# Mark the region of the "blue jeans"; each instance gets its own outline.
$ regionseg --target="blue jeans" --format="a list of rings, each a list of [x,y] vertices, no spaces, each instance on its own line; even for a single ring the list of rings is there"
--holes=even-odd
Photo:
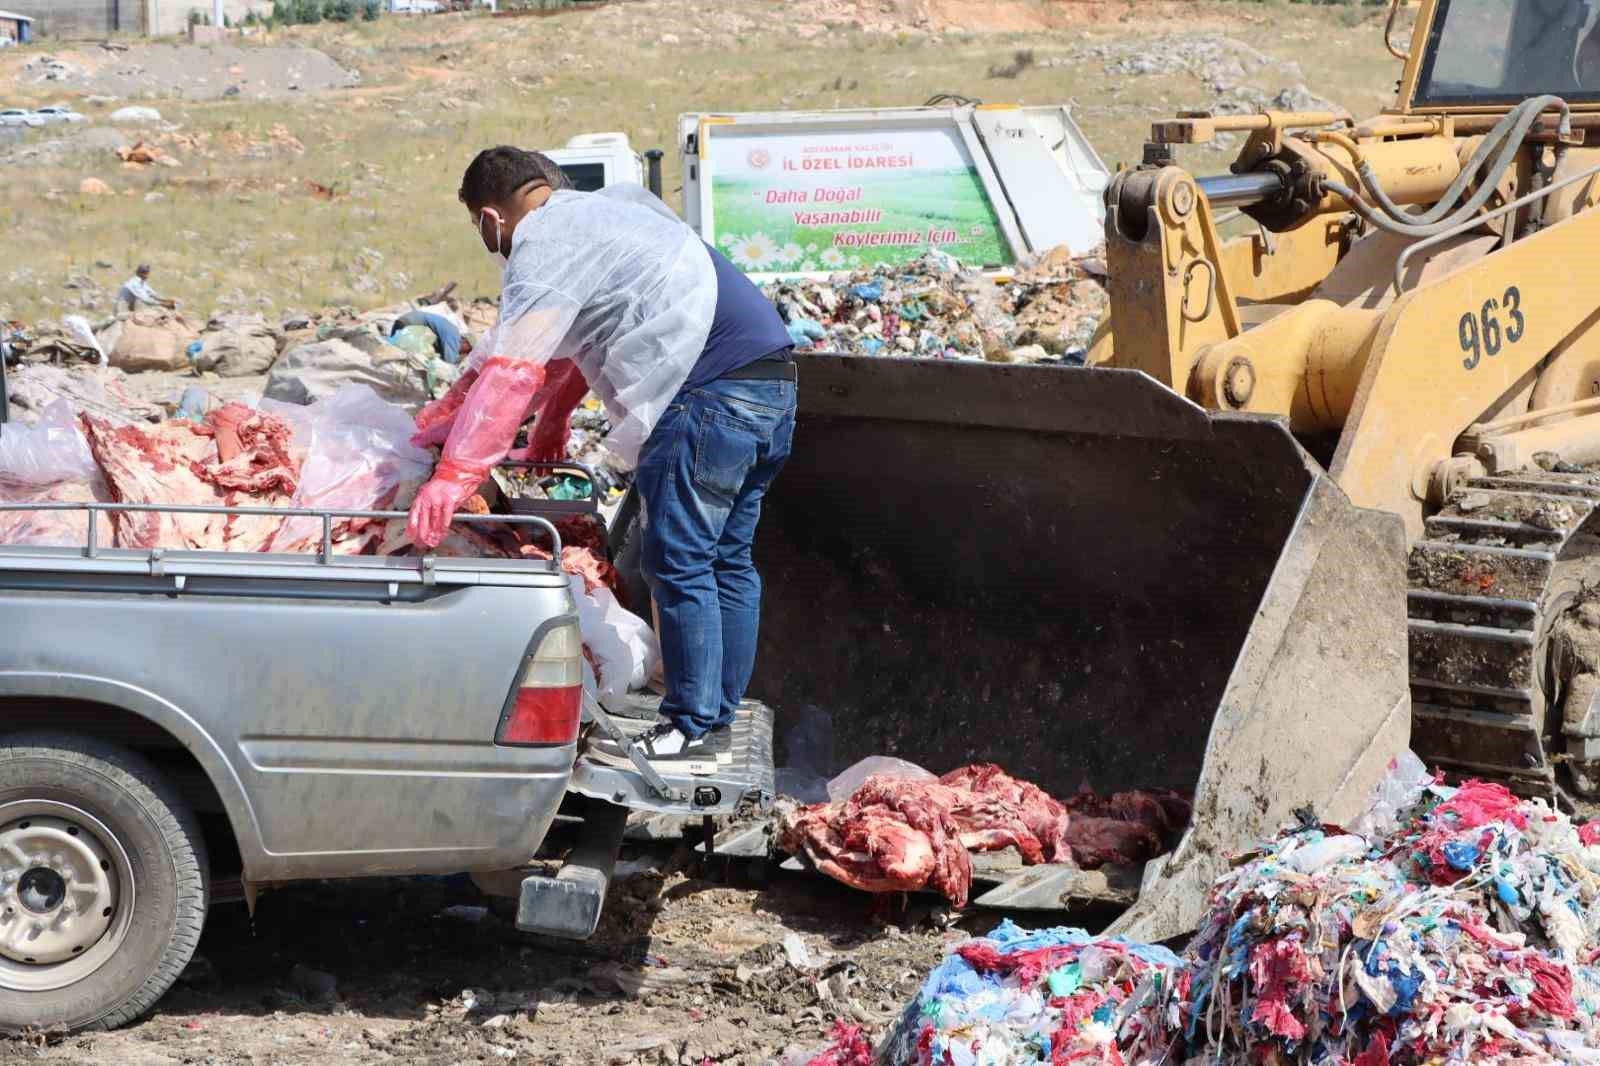
[[[641,565],[660,616],[660,636],[667,692],[661,712],[691,738],[731,723],[749,683],[755,663],[762,584],[753,564],[752,545],[765,492],[789,455],[795,423],[796,385],[781,380],[718,380],[677,395],[642,448],[635,483],[642,500]]]

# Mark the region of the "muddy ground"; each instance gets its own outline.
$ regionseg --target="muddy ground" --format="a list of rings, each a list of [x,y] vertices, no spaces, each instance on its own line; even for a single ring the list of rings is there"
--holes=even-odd
[[[304,883],[261,896],[253,921],[242,902],[214,905],[195,963],[149,1018],[124,1030],[65,1038],[0,1041],[0,1063],[122,1063],[130,1066],[341,1063],[716,1064],[758,1064],[822,1045],[835,1018],[863,1022],[874,1035],[884,1031],[952,941],[991,929],[1002,915],[981,910],[955,917],[936,899],[872,898],[819,878],[779,871],[757,878],[748,864],[716,860],[709,868],[687,849],[628,849],[598,936],[581,944],[517,933],[510,903],[483,897],[467,878],[423,878]],[[810,965],[795,966],[783,946],[792,933],[802,942]],[[1071,915],[1092,928],[1101,915]]]

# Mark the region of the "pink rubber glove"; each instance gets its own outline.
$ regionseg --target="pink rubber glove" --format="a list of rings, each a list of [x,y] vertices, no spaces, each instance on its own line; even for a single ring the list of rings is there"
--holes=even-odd
[[[525,361],[496,357],[487,360],[453,416],[453,423],[433,478],[419,491],[411,509],[407,530],[412,542],[428,548],[436,547],[446,537],[453,515],[487,478],[490,468],[504,459],[527,413],[530,401],[546,378],[545,368]]]
[[[484,480],[483,471],[467,467],[460,467],[445,459],[436,466],[433,478],[418,491],[411,508],[407,526],[407,534],[413,543],[428,549],[436,548],[447,536],[455,513],[477,490]]]
[[[473,369],[463,373],[444,396],[424,406],[416,417],[415,422],[418,431],[411,439],[411,443],[418,447],[428,447],[443,443],[447,438],[457,415],[469,392],[478,379],[480,371]]]
[[[575,364],[567,359],[549,363],[549,375],[537,400],[539,404],[536,421],[527,447],[512,455],[517,459],[540,462],[558,462],[567,459],[567,449],[571,436],[571,415],[588,391],[588,384]]]

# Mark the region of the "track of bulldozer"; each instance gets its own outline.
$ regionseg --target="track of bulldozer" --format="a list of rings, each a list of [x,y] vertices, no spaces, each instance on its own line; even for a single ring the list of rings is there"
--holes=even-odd
[[[1563,788],[1554,766],[1559,759],[1561,721],[1549,708],[1556,685],[1547,666],[1552,628],[1584,583],[1600,578],[1600,554],[1586,521],[1600,503],[1600,473],[1538,470],[1474,480],[1426,523],[1425,535],[1410,551],[1408,609],[1414,748],[1425,761],[1453,774],[1500,779],[1523,793],[1552,796]]]

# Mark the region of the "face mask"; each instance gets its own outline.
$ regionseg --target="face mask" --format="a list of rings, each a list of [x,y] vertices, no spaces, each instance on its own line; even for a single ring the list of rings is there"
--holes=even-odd
[[[498,212],[487,208],[479,214],[477,228],[481,238],[483,234],[483,223],[492,213],[495,224],[495,235],[490,256],[504,269],[508,262],[506,254],[502,251],[503,245],[503,223]]]

